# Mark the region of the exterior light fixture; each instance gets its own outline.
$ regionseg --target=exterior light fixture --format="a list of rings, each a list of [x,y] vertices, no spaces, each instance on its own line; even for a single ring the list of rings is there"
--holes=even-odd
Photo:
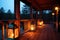
[[[58,17],[59,7],[55,7],[56,13],[56,33],[58,30]]]
[[[56,13],[52,13],[53,17],[55,14]]]
[[[58,10],[60,8],[56,7],[55,6],[55,10]]]

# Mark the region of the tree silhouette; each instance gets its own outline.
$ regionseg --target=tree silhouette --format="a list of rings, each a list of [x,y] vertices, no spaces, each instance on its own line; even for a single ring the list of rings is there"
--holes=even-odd
[[[0,20],[4,20],[4,16],[6,15],[4,15],[5,11],[3,7],[1,7],[0,12]]]
[[[1,7],[0,12],[1,13],[5,13],[5,11],[3,7]]]
[[[8,18],[9,19],[7,20],[12,19],[12,13],[10,9],[7,11],[8,16],[7,14]]]
[[[7,11],[8,16],[7,14],[8,20],[10,20],[14,19],[15,15],[12,13],[10,9]]]
[[[10,9],[6,12],[10,14],[12,13]]]
[[[5,20],[14,19],[14,13],[13,15],[10,9],[9,9],[6,13],[3,7],[1,7],[0,12],[0,20]]]

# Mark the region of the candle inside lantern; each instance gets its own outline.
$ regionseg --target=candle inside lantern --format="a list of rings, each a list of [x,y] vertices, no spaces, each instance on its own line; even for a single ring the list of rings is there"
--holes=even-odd
[[[8,29],[8,38],[13,38],[14,34],[13,33],[13,29]]]
[[[42,21],[38,24],[43,25],[43,21]]]
[[[32,24],[30,30],[33,30],[31,31],[35,30],[35,26],[33,25]]]

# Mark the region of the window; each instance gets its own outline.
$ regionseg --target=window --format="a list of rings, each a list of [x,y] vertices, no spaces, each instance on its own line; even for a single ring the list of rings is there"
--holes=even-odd
[[[30,14],[30,7],[24,3],[20,1],[20,13],[23,14]]]
[[[20,13],[21,17],[19,18],[24,19],[30,19],[30,7],[21,1],[20,2]]]
[[[52,12],[51,10],[43,10],[43,13],[48,14]]]

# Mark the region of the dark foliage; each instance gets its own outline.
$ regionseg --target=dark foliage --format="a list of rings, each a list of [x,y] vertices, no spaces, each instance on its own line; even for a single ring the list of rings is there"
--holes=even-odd
[[[12,13],[9,9],[7,13],[5,12],[3,6],[0,10],[0,20],[13,20],[15,18],[13,13]]]

